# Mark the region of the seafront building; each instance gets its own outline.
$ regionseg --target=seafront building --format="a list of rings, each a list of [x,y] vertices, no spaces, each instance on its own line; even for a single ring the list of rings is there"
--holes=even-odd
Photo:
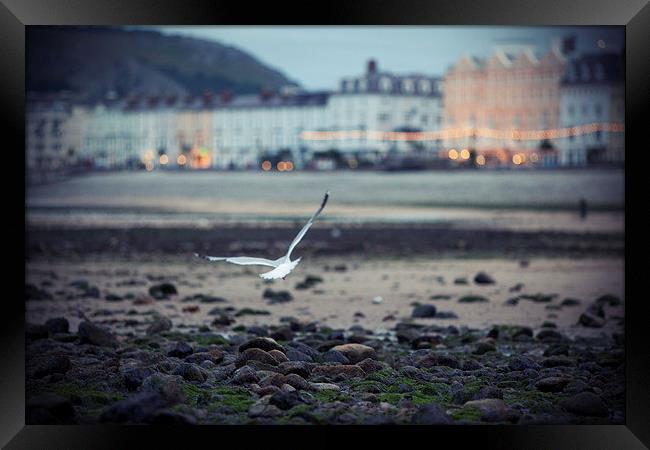
[[[440,167],[468,164],[476,166],[573,166],[600,162],[617,163],[624,161],[623,126],[624,115],[622,57],[604,54],[578,57],[554,44],[546,53],[539,54],[527,46],[500,46],[484,59],[464,55],[441,78],[419,74],[395,74],[380,70],[376,62],[371,60],[361,75],[343,78],[334,91],[306,92],[293,87],[276,92],[263,91],[252,95],[234,95],[227,91],[194,96],[129,96],[125,98],[107,98],[94,104],[76,104],[67,96],[29,96],[27,108],[27,168],[33,171],[71,167],[116,168],[249,169],[274,170],[355,168],[414,158],[420,161],[437,162]]]

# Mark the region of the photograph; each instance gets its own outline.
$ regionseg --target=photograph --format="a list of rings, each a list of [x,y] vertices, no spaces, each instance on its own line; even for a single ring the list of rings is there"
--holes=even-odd
[[[626,26],[398,25],[347,26],[291,25],[26,25],[25,30],[25,425],[181,424],[190,425],[626,425],[625,150]]]

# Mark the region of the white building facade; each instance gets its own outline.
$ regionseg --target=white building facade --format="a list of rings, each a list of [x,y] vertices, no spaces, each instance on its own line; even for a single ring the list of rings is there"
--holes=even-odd
[[[571,62],[561,86],[560,126],[564,128],[582,128],[592,125],[595,130],[570,135],[559,140],[561,164],[567,166],[577,166],[602,163],[621,163],[625,161],[624,136],[622,129],[624,122],[624,64],[622,55],[610,54],[584,55]]]

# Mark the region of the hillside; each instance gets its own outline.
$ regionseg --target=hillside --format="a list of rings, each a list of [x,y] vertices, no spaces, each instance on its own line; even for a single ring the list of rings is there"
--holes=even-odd
[[[199,94],[207,90],[215,92],[227,89],[240,94],[257,92],[263,88],[274,90],[284,85],[293,84],[285,75],[265,65],[246,52],[216,42],[193,38],[166,35],[153,31],[134,30],[100,27],[59,27],[29,26],[26,31],[27,67],[26,85],[28,91],[45,92],[68,90],[87,100],[99,99],[112,90],[118,95],[133,93],[172,94]]]

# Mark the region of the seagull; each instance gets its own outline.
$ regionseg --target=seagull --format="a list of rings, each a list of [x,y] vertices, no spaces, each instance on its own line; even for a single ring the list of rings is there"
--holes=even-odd
[[[275,260],[260,258],[243,256],[229,257],[219,257],[203,255],[194,252],[195,256],[211,261],[223,261],[239,265],[259,265],[273,267],[273,270],[258,275],[265,280],[271,280],[280,278],[284,279],[298,264],[302,258],[300,257],[293,261],[289,257],[296,246],[302,239],[324,208],[329,198],[329,191],[327,191],[318,210],[314,213],[306,224],[299,232],[290,245],[287,253],[283,256]]]

